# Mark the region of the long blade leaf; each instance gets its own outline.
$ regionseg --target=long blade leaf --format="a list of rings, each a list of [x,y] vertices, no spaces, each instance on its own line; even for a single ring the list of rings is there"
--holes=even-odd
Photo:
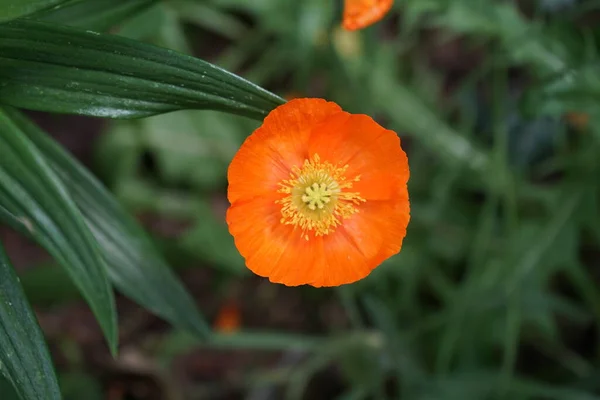
[[[32,19],[40,20],[93,30],[102,32],[107,30],[117,24],[137,14],[158,3],[158,0],[85,0],[63,6],[63,7],[42,11],[31,16]]]
[[[27,109],[114,118],[130,118],[143,117],[183,109],[209,109],[225,111],[261,120],[272,109],[283,102],[281,98],[237,76],[204,61],[169,50],[116,36],[100,34],[31,20],[16,20],[0,26],[0,103]]]
[[[80,164],[42,131],[19,112],[8,110],[11,119],[20,130],[34,143],[63,183],[76,204],[81,211],[88,226],[98,242],[111,280],[119,290],[135,301],[178,327],[199,335],[205,335],[208,330],[191,297],[152,244],[145,233],[128,213],[119,205],[111,194]]]
[[[42,155],[2,108],[0,111],[0,210],[0,219],[18,228],[22,231],[27,230],[34,239],[42,246],[65,268],[88,302],[102,328],[113,353],[116,352],[117,340],[116,314],[113,295],[98,246],[75,204],[60,181]]]
[[[52,363],[45,341],[34,314],[27,301],[18,279],[0,243],[0,371],[13,387],[22,400],[61,400],[61,395]],[[9,390],[5,388],[7,399]]]
[[[72,0],[0,0],[0,22],[8,21],[17,18],[32,14],[41,10],[47,9]]]

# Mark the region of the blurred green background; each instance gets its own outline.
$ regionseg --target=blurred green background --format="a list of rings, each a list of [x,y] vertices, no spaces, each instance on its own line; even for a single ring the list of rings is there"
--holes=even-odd
[[[367,114],[399,134],[410,159],[411,224],[401,253],[384,263],[362,282],[334,289],[292,288],[271,284],[248,273],[225,226],[227,165],[243,141],[259,124],[248,119],[211,111],[183,111],[139,120],[113,121],[29,113],[87,165],[150,232],[210,320],[232,310],[240,316],[236,333],[220,334],[209,345],[170,329],[167,325],[126,300],[118,298],[122,347],[119,359],[112,361],[91,316],[62,271],[8,233],[2,232],[29,297],[36,306],[59,371],[66,399],[107,400],[280,399],[404,399],[408,400],[535,399],[580,400],[600,399],[600,131],[598,127],[600,88],[598,49],[600,2],[592,0],[493,1],[489,0],[396,0],[393,11],[383,21],[363,31],[350,33],[339,28],[343,2],[330,0],[158,0],[110,32],[204,58],[285,97],[322,97],[336,102],[349,112]]]

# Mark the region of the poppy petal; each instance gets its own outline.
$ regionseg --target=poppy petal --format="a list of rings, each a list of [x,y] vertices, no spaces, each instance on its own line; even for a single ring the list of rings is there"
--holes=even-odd
[[[320,99],[293,99],[271,111],[264,121],[260,129],[262,134],[266,135],[266,137],[275,137],[276,140],[264,143],[280,154],[284,163],[290,167],[301,165],[307,157],[307,140],[313,128],[326,118],[342,111],[337,104]]]
[[[343,25],[346,30],[356,30],[364,28],[382,19],[385,14],[390,10],[393,4],[393,0],[345,0],[343,19]]]
[[[313,237],[309,240],[305,240],[299,231],[279,222],[279,209],[274,202],[257,198],[247,202],[239,202],[229,208],[227,218],[230,232],[234,236],[236,246],[246,261],[247,267],[259,276],[268,277],[271,282],[294,286],[309,284],[316,287],[335,286],[359,280],[368,274],[372,268],[368,267],[364,257],[355,245],[351,243],[349,238],[342,235],[328,235],[324,237]]]
[[[348,176],[360,176],[360,180],[355,183],[352,190],[359,192],[365,200],[390,200],[407,193],[406,185],[410,176],[408,160],[406,154],[401,147],[401,140],[394,131],[385,130],[384,134],[380,136],[370,145],[365,147],[359,156],[355,155],[348,162],[349,167],[347,171]]]
[[[316,281],[312,284],[317,287],[324,286],[337,286],[352,283],[366,277],[377,265],[370,265],[365,256],[355,244],[352,238],[347,235],[344,229],[340,228],[336,233],[325,237],[323,243],[326,250],[324,254],[325,261],[321,271],[320,279]]]
[[[365,115],[353,115],[345,113],[331,116],[314,129],[309,139],[309,154],[318,154],[324,160],[341,166],[348,165],[346,176],[350,178],[360,176],[360,180],[354,184],[352,191],[357,191],[365,200],[387,200],[392,198],[396,192],[395,188],[399,185],[405,185],[409,177],[407,157],[400,145],[400,140],[395,132],[383,128],[371,118]]]
[[[294,99],[274,110],[266,117],[262,126],[246,139],[233,159],[228,170],[228,179],[229,183],[228,198],[231,203],[242,200],[246,200],[268,193],[276,192],[280,181],[287,178],[293,166],[301,165],[306,157],[306,142],[312,128],[329,115],[341,112],[341,108],[334,103],[319,99]]]
[[[318,244],[322,242],[322,238],[312,238],[309,242],[303,238],[300,231],[290,226],[280,223],[281,213],[281,206],[276,204],[273,198],[257,198],[247,202],[239,202],[231,206],[226,214],[230,232],[234,237],[236,246],[241,254],[245,259],[247,267],[259,276],[268,277],[273,282],[293,286],[311,283],[311,277],[319,273],[315,270],[323,265],[319,260],[319,253],[323,246]]]
[[[400,196],[394,201],[368,201],[362,205],[359,212],[344,222],[344,229],[355,245],[365,257],[373,268],[386,259],[398,253],[401,249],[403,241],[410,218],[410,210],[407,191],[404,195]]]
[[[230,232],[234,238],[236,246],[241,254],[246,260],[247,266],[258,275],[266,277],[270,275],[272,270],[288,246],[288,242],[291,240],[290,227],[280,223],[280,212],[281,206],[276,205],[274,197],[268,198],[258,197],[248,201],[235,203],[228,209],[226,217]]]
[[[275,137],[261,139],[260,131],[257,131],[246,140],[230,164],[228,171],[228,179],[229,183],[228,192],[228,199],[232,204],[238,201],[250,200],[255,197],[267,194],[277,193],[279,181],[287,178],[290,170],[286,165],[282,163],[280,154],[264,143],[271,141],[277,141]]]
[[[357,115],[345,113],[341,113],[330,116],[314,128],[309,138],[308,149],[311,154],[318,153],[322,159],[333,161],[337,164],[344,165],[355,156],[360,153],[362,157],[365,148],[371,145],[381,136],[389,132],[397,136],[393,131],[388,131],[375,122],[371,117],[364,115]]]
[[[322,270],[326,269],[324,252],[323,237],[314,237],[309,240],[305,240],[300,234],[301,233],[297,230],[291,234],[291,239],[288,243],[288,251],[284,253],[280,259],[278,264],[273,270],[269,277],[270,281],[274,283],[281,283],[290,286],[295,286],[307,284],[317,287],[323,286],[319,279],[323,274]]]

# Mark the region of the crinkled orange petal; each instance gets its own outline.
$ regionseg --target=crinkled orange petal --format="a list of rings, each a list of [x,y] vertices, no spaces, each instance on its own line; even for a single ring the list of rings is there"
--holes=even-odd
[[[367,260],[372,269],[388,258],[398,253],[401,249],[403,241],[410,218],[410,209],[407,192],[405,191],[392,201],[375,201],[367,202],[361,207],[360,212],[345,221],[343,228],[352,241]]]
[[[248,202],[242,202],[234,205],[228,210],[227,220],[237,248],[245,259],[247,267],[259,276],[268,277],[271,282],[294,286],[308,284],[315,287],[336,286],[353,282],[366,277],[377,265],[367,258],[354,243],[354,238],[340,230],[324,237],[315,237],[308,241],[291,227],[279,223],[279,208],[272,201],[257,198]],[[377,235],[377,244],[381,244]]]
[[[226,218],[230,232],[234,238],[236,246],[241,254],[246,260],[247,266],[256,274],[265,277],[270,276],[274,267],[279,261],[293,236],[291,227],[284,225],[280,223],[280,206],[275,203],[276,198],[272,196],[258,197],[248,201],[238,202],[231,205],[227,212]]]
[[[385,129],[379,125],[371,118],[365,115],[353,115],[345,113],[333,115],[321,123],[313,132],[309,140],[309,150],[311,154],[317,153],[322,159],[341,166],[348,164],[347,177],[360,176],[360,180],[354,184],[352,191],[359,192],[365,200],[387,200],[396,195],[398,186],[406,187],[409,176],[408,161],[405,153],[400,146],[400,140],[395,132]]]
[[[228,179],[229,183],[228,198],[231,203],[240,200],[247,199],[267,193],[272,193],[278,189],[278,183],[283,179],[288,178],[292,167],[303,162],[307,154],[307,139],[313,127],[328,116],[342,111],[337,104],[319,99],[294,99],[285,104],[274,109],[265,119],[262,126],[246,139],[230,164],[228,171]]]
[[[258,198],[245,202],[238,202],[231,206],[226,214],[230,232],[234,237],[235,243],[241,255],[245,258],[247,267],[259,276],[268,277],[273,282],[293,286],[312,283],[312,277],[321,275],[319,271],[324,265],[322,253],[322,238],[316,238],[308,242],[302,238],[299,231],[288,225],[280,224],[281,206],[274,203],[276,198],[272,197]]]
[[[346,30],[356,30],[364,28],[382,19],[385,14],[390,10],[393,4],[393,0],[345,0],[343,19],[343,25]]]
[[[323,286],[321,283],[321,279],[324,269],[327,269],[324,246],[322,237],[315,237],[308,241],[301,237],[298,231],[292,233],[292,239],[288,243],[287,251],[283,255],[269,277],[271,282],[284,284],[288,286],[295,286],[307,284],[317,287]]]
[[[322,157],[333,160],[338,164],[344,165],[357,155],[364,156],[364,150],[373,144],[381,136],[388,134],[398,137],[393,131],[389,131],[379,125],[369,116],[357,114],[342,113],[330,116],[326,119],[314,129],[309,139],[309,152],[313,153],[317,153]],[[369,157],[369,162],[375,162],[374,167],[385,167],[385,161],[378,158]]]
[[[362,179],[354,184],[353,189],[358,192],[367,200],[389,200],[401,198],[408,203],[406,186],[410,175],[408,160],[406,154],[402,149],[400,139],[395,132],[386,129],[383,134],[377,137],[372,144],[364,147],[362,152],[347,160],[349,167],[347,171],[348,176],[360,175]]]
[[[323,268],[320,269],[321,274],[319,278],[312,286],[321,287],[338,286],[355,282],[366,277],[377,265],[372,263],[360,250],[341,226],[332,234],[328,235],[323,238],[324,254],[325,258]]]

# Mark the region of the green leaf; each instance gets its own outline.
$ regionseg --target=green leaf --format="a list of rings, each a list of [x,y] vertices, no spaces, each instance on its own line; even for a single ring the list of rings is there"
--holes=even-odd
[[[18,395],[15,391],[10,381],[6,379],[0,373],[0,398],[4,400],[20,400]]]
[[[43,11],[32,15],[31,18],[50,22],[99,31],[106,31],[110,28],[158,3],[158,0],[105,0],[101,1],[93,0],[87,0],[68,4],[62,7]]]
[[[34,314],[27,300],[12,266],[11,266],[3,248],[0,243],[0,372],[11,383],[22,400],[61,400],[61,395],[51,359],[45,341]],[[2,399],[6,397],[1,389]]]
[[[248,28],[239,20],[228,12],[220,10],[217,7],[199,2],[195,2],[177,0],[170,2],[170,6],[180,15],[182,19],[188,22],[193,23],[203,28],[216,33],[231,40],[238,40],[248,34]]]
[[[67,271],[90,305],[102,328],[113,353],[117,347],[117,333],[116,314],[113,295],[97,245],[90,231],[86,226],[79,211],[63,185],[40,153],[4,110],[0,108],[0,210],[0,219],[22,232],[26,232],[48,251]]]
[[[210,109],[224,111],[262,120],[270,110],[284,102],[281,98],[237,76],[204,61],[172,51],[117,36],[106,35],[38,22],[23,20],[18,20],[0,26],[0,103],[28,109],[114,118],[130,118],[143,117],[183,109]]]
[[[41,130],[17,111],[8,110],[7,113],[13,122],[37,147],[62,182],[83,215],[85,221],[99,244],[102,256],[110,279],[118,289],[138,303],[180,328],[199,335],[205,335],[208,330],[191,297],[154,247],[145,233],[127,212],[117,203],[113,197],[88,171]]]
[[[392,54],[388,48],[382,47],[378,49],[376,69],[369,71],[370,81],[373,92],[378,94],[376,98],[377,104],[381,109],[389,114],[393,124],[403,131],[419,140],[435,154],[441,156],[451,165],[466,165],[472,170],[487,177],[492,166],[487,153],[478,148],[469,140],[451,127],[443,120],[407,86],[399,82],[393,72],[386,68]]]
[[[0,0],[0,22],[2,22],[21,17],[37,12],[37,11],[47,9],[72,0]]]
[[[104,393],[103,386],[100,380],[101,377],[91,371],[87,372],[72,369],[71,371],[59,374],[59,380],[64,400],[105,400],[106,396]]]

